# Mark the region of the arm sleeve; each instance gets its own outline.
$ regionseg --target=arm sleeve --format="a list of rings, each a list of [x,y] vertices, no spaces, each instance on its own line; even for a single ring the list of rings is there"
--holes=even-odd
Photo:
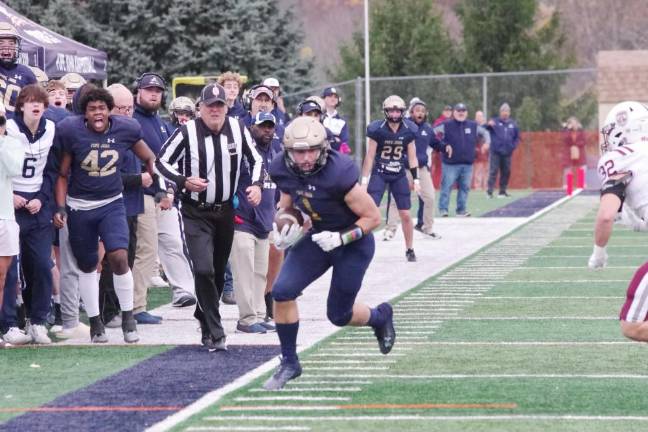
[[[343,155],[344,156],[341,160],[340,166],[336,178],[335,187],[336,185],[336,192],[340,197],[344,197],[357,183],[360,175],[358,168],[352,159]]]
[[[156,168],[162,176],[174,182],[179,190],[183,189],[186,177],[180,174],[174,167],[178,160],[184,156],[187,143],[187,139],[184,134],[186,130],[185,126],[176,130],[173,135],[171,135],[163,145],[157,158],[155,164]]]
[[[262,167],[262,159],[256,148],[255,142],[253,140],[248,129],[241,124],[243,140],[243,152],[248,161],[250,168],[251,181],[252,185],[256,185],[262,187],[261,175]]]

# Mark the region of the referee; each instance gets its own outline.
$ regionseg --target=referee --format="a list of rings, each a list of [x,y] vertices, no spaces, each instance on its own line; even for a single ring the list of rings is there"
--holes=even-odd
[[[200,117],[190,121],[176,130],[163,145],[156,162],[156,167],[163,176],[176,183],[182,194],[181,212],[184,222],[187,247],[193,263],[195,278],[195,289],[198,302],[194,315],[200,322],[202,334],[202,344],[211,351],[222,351],[227,349],[219,309],[219,299],[223,291],[225,269],[231,249],[234,232],[234,213],[232,200],[235,195],[242,163],[248,163],[253,183],[246,190],[247,200],[255,207],[261,202],[261,175],[262,161],[249,132],[238,119],[226,116],[228,109],[224,88],[217,84],[208,84],[201,91]]]

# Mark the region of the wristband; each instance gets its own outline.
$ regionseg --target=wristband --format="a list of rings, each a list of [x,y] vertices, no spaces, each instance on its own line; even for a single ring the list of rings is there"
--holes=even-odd
[[[418,167],[413,167],[415,168],[410,168],[410,172],[412,176],[413,180],[417,180],[418,178]]]
[[[369,183],[370,177],[371,176],[362,176],[361,179],[361,185],[367,185]]]
[[[340,233],[342,244],[345,245],[360,239],[364,236],[362,229],[355,224],[353,227],[346,231]]]

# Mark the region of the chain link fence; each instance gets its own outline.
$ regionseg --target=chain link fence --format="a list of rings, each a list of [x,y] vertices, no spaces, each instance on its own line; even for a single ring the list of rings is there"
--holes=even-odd
[[[509,104],[523,134],[523,139],[513,159],[512,187],[561,187],[564,165],[563,161],[566,150],[564,145],[565,125],[568,118],[575,117],[581,124],[587,141],[586,160],[588,166],[594,166],[598,157],[597,136],[595,132],[598,125],[598,108],[596,90],[596,69],[570,69],[570,70],[472,74],[387,77],[372,77],[370,81],[371,105],[371,119],[383,119],[382,102],[387,96],[395,94],[400,96],[408,103],[411,98],[418,97],[427,103],[429,112],[428,121],[433,122],[441,113],[443,106],[463,102],[468,106],[470,119],[479,110],[484,112],[486,118],[498,115],[500,105],[505,102]],[[364,154],[365,136],[364,79],[358,79],[334,84],[342,100],[338,110],[349,122],[350,143],[355,159],[360,163]],[[300,101],[311,95],[320,95],[326,85],[285,96],[286,109],[293,113]]]

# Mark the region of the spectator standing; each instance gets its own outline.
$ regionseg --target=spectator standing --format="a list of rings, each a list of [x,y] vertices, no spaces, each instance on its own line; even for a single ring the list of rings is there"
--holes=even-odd
[[[243,118],[247,112],[242,103],[239,96],[243,82],[243,80],[239,73],[228,71],[219,76],[217,80],[218,84],[224,88],[226,93],[228,109],[228,115],[237,118]]]
[[[349,145],[349,134],[347,121],[336,111],[341,102],[341,99],[336,88],[334,87],[328,87],[323,90],[322,95],[325,106],[325,112],[323,118],[323,125],[333,133],[340,152],[348,155],[351,151]]]
[[[569,172],[577,171],[578,169],[586,167],[586,137],[581,124],[578,119],[572,116],[567,121],[564,127],[563,134],[563,182],[565,178],[565,175]],[[576,172],[573,177],[576,178]]]
[[[439,211],[442,217],[447,217],[451,190],[456,182],[458,186],[457,204],[456,211],[457,216],[471,216],[467,209],[467,201],[472,175],[472,169],[476,154],[478,140],[481,136],[487,145],[491,143],[488,132],[474,121],[467,119],[468,113],[465,103],[459,103],[454,106],[452,118],[445,121],[434,129],[435,133],[439,136],[442,142],[442,170],[441,191],[439,201]]]
[[[134,313],[138,324],[159,324],[163,318],[151,314],[146,311],[146,295],[152,277],[159,275],[158,256],[173,291],[172,305],[176,307],[190,306],[195,304],[193,277],[189,260],[184,251],[182,221],[174,204],[174,186],[155,176],[153,187],[144,188],[144,212],[138,216],[137,233],[137,245],[133,273],[135,284]],[[138,80],[134,117],[141,126],[144,140],[155,155],[159,154],[160,149],[172,132],[172,128],[160,118],[158,112],[162,103],[166,84],[163,78],[157,74],[148,72],[141,75]]]
[[[518,146],[520,139],[519,129],[515,120],[510,117],[511,111],[510,107],[507,102],[500,106],[499,117],[492,118],[488,121],[487,128],[490,134],[491,141],[490,148],[490,164],[487,194],[492,199],[497,176],[499,171],[499,191],[498,198],[510,197],[507,191],[511,170],[512,153]]]
[[[489,156],[488,158],[489,149],[481,139],[478,142],[475,160],[473,167],[472,189],[487,190],[489,167]],[[475,111],[475,120],[479,126],[486,127],[486,120],[483,111]]]
[[[271,161],[277,153],[272,145],[276,121],[272,113],[258,112],[251,128],[251,135],[257,145],[257,149],[262,159],[262,175],[263,185],[261,203],[255,207],[247,201],[247,190],[251,185],[251,177],[248,165],[244,160],[237,190],[239,205],[235,211],[235,231],[230,259],[234,280],[235,297],[239,310],[239,318],[236,330],[248,333],[264,333],[275,328],[270,321],[265,320],[266,314],[265,293],[269,254],[269,234],[272,230],[272,225],[275,212],[275,200],[276,186],[269,177],[268,171]]]
[[[71,72],[62,76],[60,80],[64,85],[66,90],[67,96],[67,109],[74,112],[73,105],[73,99],[75,94],[87,81],[80,75],[77,73]]]
[[[247,159],[251,176],[251,185],[246,190],[246,198],[254,207],[261,202],[261,173],[262,163],[249,132],[239,120],[227,116],[228,107],[224,88],[217,84],[208,84],[201,92],[200,116],[177,129],[164,145],[156,163],[158,170],[168,179],[177,185],[178,190],[184,191],[181,209],[185,224],[186,240],[195,273],[195,289],[198,301],[194,315],[200,322],[203,345],[210,351],[226,350],[226,337],[222,326],[219,308],[219,300],[223,290],[225,269],[231,249],[234,233],[234,212],[232,201],[236,192],[243,158]],[[187,162],[178,165],[179,159]]]
[[[279,81],[277,78],[270,77],[263,80],[263,85],[271,89],[273,94],[273,98],[274,106],[271,112],[277,120],[277,125],[282,129],[285,127],[289,120],[286,113],[286,110]]]

